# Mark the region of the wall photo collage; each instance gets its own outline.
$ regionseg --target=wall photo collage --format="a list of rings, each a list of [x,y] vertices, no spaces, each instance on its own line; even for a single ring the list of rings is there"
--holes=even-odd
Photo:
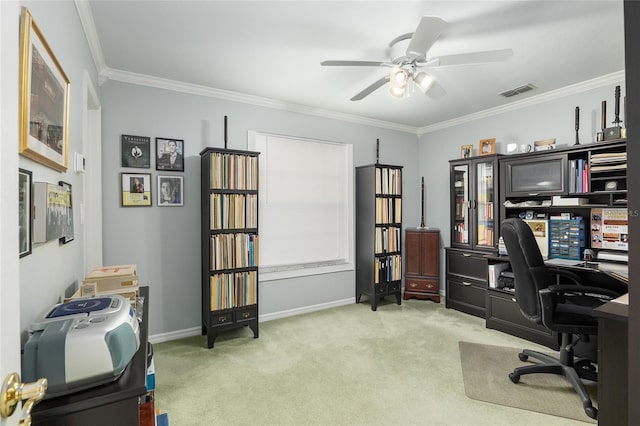
[[[163,172],[184,172],[184,140],[155,137],[155,155],[152,155],[151,138],[146,136],[140,136],[121,134],[121,167],[130,168],[151,169],[152,158],[155,158],[155,170]],[[121,172],[120,178],[121,205],[125,207],[142,206],[153,206],[153,197],[152,173],[135,173]],[[158,175],[156,177],[156,206],[165,207],[183,206],[184,180],[182,175]]]

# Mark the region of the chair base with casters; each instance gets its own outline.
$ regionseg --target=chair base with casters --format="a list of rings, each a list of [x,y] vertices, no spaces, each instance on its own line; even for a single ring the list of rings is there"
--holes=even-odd
[[[597,408],[592,405],[591,399],[581,379],[593,381],[597,381],[597,375],[596,368],[588,359],[581,359],[574,362],[572,335],[563,332],[561,347],[561,358],[558,359],[543,353],[531,350],[524,349],[518,356],[521,361],[526,362],[529,357],[541,361],[541,364],[528,365],[515,368],[513,372],[509,374],[509,379],[514,383],[519,383],[521,375],[543,373],[562,375],[570,383],[581,400],[585,412],[587,416],[593,419],[597,418]]]

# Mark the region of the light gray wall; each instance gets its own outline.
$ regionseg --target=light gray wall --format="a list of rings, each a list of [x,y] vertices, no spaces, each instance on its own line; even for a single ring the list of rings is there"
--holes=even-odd
[[[73,193],[75,240],[63,246],[59,245],[57,241],[34,245],[32,254],[20,259],[21,330],[25,339],[27,329],[30,323],[55,303],[59,302],[66,289],[82,280],[85,274],[83,267],[84,248],[83,243],[83,227],[80,222],[79,206],[83,204],[82,193],[85,175],[75,174],[72,167],[65,173],[58,172],[20,155],[19,167],[32,171],[34,182],[39,181],[57,183],[62,180],[72,185]],[[88,72],[97,88],[97,75],[80,22],[75,5],[72,1],[47,2],[43,1],[27,1],[21,3],[28,8],[71,83],[70,96],[69,145],[68,149],[70,160],[74,152],[82,152],[82,112],[84,108],[82,93],[84,70]],[[2,36],[14,37],[18,43],[18,34],[4,34],[4,28]],[[16,206],[18,201],[10,204]],[[14,87],[17,90],[17,80]]]
[[[280,110],[108,80],[102,87],[104,251],[104,264],[136,263],[142,284],[150,286],[150,335],[201,327],[200,223],[200,151],[206,147],[223,147],[223,116],[228,115],[228,149],[247,149],[247,131],[252,130],[353,144],[354,166],[375,163],[375,139],[380,138],[380,163],[404,165],[404,223],[410,226],[419,225],[417,135]],[[152,154],[155,154],[155,137],[184,139],[185,155],[184,183],[185,187],[184,207],[175,208],[155,207],[156,172],[154,159],[150,169],[120,168],[120,138],[122,134],[152,137]],[[340,273],[264,282],[259,287],[260,315],[270,314],[353,298],[355,291],[355,272]],[[121,172],[151,172],[154,194],[153,207],[120,207],[119,176]]]
[[[451,127],[427,133],[421,136],[419,146],[420,174],[424,175],[427,189],[427,225],[440,228],[443,247],[450,247],[450,213],[449,160],[460,158],[460,146],[473,143],[477,155],[479,139],[496,138],[496,152],[506,154],[508,143],[531,144],[536,140],[555,138],[558,146],[575,144],[574,118],[576,105],[580,107],[580,120],[579,141],[584,144],[593,142],[595,133],[600,129],[601,109],[601,101],[606,100],[608,105],[608,124],[613,120],[613,105],[616,83],[551,100],[538,104],[471,121]],[[444,250],[441,254],[441,276],[444,289]],[[624,82],[620,81],[622,95],[624,96]]]

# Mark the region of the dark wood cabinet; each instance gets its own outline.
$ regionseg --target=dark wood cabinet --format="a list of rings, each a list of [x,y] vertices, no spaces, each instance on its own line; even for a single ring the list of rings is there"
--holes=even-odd
[[[220,333],[236,328],[247,326],[253,331],[254,338],[258,338],[258,159],[259,153],[255,152],[210,148],[205,148],[201,153],[201,188],[202,286],[202,333],[207,336],[207,347],[212,348],[216,338]]]
[[[149,287],[143,285],[140,289],[140,295],[144,301],[142,307],[142,320],[140,324],[140,346],[127,367],[118,379],[112,382],[81,391],[43,400],[34,406],[32,414],[32,425],[61,426],[78,426],[93,425],[100,426],[123,425],[140,425],[140,402],[147,392],[148,344]]]
[[[376,311],[379,300],[387,296],[395,296],[397,304],[401,305],[402,293],[402,167],[398,166],[375,164],[356,168],[356,303],[360,303],[363,294],[369,298],[372,310]]]
[[[440,248],[440,234],[438,229],[420,229],[412,228],[406,230],[405,237],[405,282],[404,299],[406,300],[410,298],[429,299],[437,303],[441,302],[439,292],[440,286],[439,269],[440,258],[439,254]]]
[[[446,248],[446,292],[445,307],[451,308],[483,318],[485,317],[485,301],[488,284],[488,260],[482,253],[472,252],[456,249]]]
[[[514,292],[498,289],[489,288],[487,291],[486,302],[486,328],[499,330],[518,337],[523,338],[536,343],[544,345],[554,350],[559,350],[560,338],[559,334],[548,329],[542,325],[537,325],[523,316],[517,303]]]

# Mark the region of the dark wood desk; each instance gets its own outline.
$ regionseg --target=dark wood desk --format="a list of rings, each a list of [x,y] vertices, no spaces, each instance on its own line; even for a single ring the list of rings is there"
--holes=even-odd
[[[610,302],[596,309],[598,319],[598,424],[606,426],[628,425],[628,304]]]
[[[139,425],[139,397],[146,395],[147,352],[149,292],[148,287],[141,287],[140,293],[144,300],[142,323],[140,323],[140,347],[118,380],[110,383],[78,392],[49,399],[42,401],[35,406],[32,413],[32,424],[36,425],[59,426],[84,426],[88,425],[97,426],[107,426],[120,425],[135,426]]]

